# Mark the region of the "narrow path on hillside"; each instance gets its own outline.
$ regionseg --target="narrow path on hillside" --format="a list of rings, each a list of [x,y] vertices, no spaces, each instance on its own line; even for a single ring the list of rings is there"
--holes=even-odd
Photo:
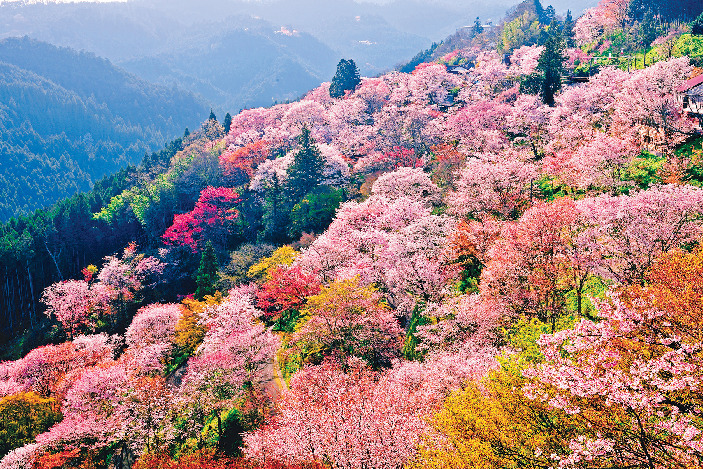
[[[278,402],[283,392],[288,390],[288,386],[283,377],[280,371],[277,357],[274,358],[264,369],[263,374],[267,377],[263,382],[263,387],[274,403]]]

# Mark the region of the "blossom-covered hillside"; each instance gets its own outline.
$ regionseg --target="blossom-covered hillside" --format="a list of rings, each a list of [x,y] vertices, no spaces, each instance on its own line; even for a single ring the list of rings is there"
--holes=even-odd
[[[703,468],[702,376],[703,252],[702,138],[698,119],[683,111],[677,88],[699,72],[686,57],[662,60],[639,70],[604,67],[587,81],[549,84],[555,56],[567,75],[584,50],[564,48],[553,28],[544,46],[520,46],[507,58],[487,48],[453,51],[462,71],[437,63],[422,64],[409,74],[395,72],[362,81],[334,99],[327,82],[294,103],[243,111],[221,125],[214,116],[196,132],[186,136],[168,162],[145,161],[133,182],[93,212],[92,227],[133,226],[136,244],[83,269],[83,277],[58,281],[43,291],[47,344],[0,364],[0,468],[361,468]]]

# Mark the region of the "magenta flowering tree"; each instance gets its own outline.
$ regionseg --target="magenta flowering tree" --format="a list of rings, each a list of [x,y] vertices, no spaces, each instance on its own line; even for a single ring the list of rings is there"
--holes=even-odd
[[[225,245],[234,221],[239,215],[236,207],[240,200],[238,195],[233,189],[222,187],[209,187],[201,191],[198,201],[192,211],[182,214],[175,215],[173,223],[162,236],[166,245],[187,246],[194,252],[203,247],[206,241],[211,241],[221,246]]]

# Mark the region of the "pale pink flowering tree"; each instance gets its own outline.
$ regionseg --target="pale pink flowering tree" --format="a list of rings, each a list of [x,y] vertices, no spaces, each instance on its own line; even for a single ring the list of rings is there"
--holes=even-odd
[[[590,78],[588,83],[582,85],[570,87],[564,90],[555,97],[557,105],[552,111],[549,126],[549,138],[546,147],[549,152],[554,152],[575,147],[583,141],[592,139],[599,131],[609,133],[613,125],[613,114],[616,98],[622,91],[625,83],[630,77],[630,73],[611,67],[607,67],[594,76]]]
[[[507,219],[515,219],[526,209],[530,206],[538,193],[535,184],[538,177],[538,171],[536,165],[530,161],[530,154],[512,150],[496,155],[486,155],[481,158],[470,158],[461,172],[459,180],[456,184],[457,190],[448,196],[448,204],[452,213],[458,216],[471,216],[480,218],[487,215]]]
[[[602,132],[596,132],[594,138],[585,142],[574,148],[565,148],[555,155],[546,158],[543,164],[546,173],[557,178],[562,184],[582,190],[608,190],[614,193],[622,186],[626,184],[622,179],[627,165],[640,150],[627,141],[612,137]]]
[[[176,327],[184,309],[182,305],[174,304],[153,304],[142,308],[138,311],[124,335],[128,346],[125,352],[124,359],[129,361],[131,366],[143,373],[163,371],[165,362],[174,350],[174,343]]]
[[[510,114],[506,116],[507,132],[511,139],[513,144],[517,146],[528,146],[532,151],[534,158],[540,158],[543,153],[543,149],[549,138],[548,134],[550,118],[553,108],[543,104],[538,96],[519,94],[513,104]]]
[[[685,140],[692,132],[696,121],[683,115],[681,106],[676,99],[675,89],[689,77],[692,67],[687,57],[682,57],[655,64],[643,70],[636,71],[624,82],[622,91],[616,95],[614,105],[615,132],[646,143],[648,138],[655,147],[669,150]]]
[[[577,20],[574,29],[576,42],[580,45],[585,45],[594,41],[605,33],[613,32],[616,28],[623,29],[627,23],[627,19],[628,7],[630,3],[628,0],[601,0],[596,7],[586,10],[582,16]]]
[[[325,141],[325,133],[324,128],[326,124],[326,110],[322,105],[314,101],[306,100],[302,100],[289,105],[282,119],[282,127],[294,137],[300,134],[303,126],[307,126],[316,140]]]
[[[35,460],[43,451],[42,445],[35,443],[31,443],[11,451],[0,460],[0,469],[24,469],[31,468]]]
[[[248,288],[231,289],[228,297],[220,304],[209,307],[203,313],[203,322],[207,329],[206,335],[197,355],[189,360],[187,370],[177,396],[176,403],[180,413],[185,417],[187,424],[182,431],[195,437],[201,429],[207,417],[218,415],[220,411],[233,406],[237,399],[242,396],[245,384],[257,386],[268,376],[267,371],[279,346],[279,338],[255,320],[263,313],[254,308],[252,293]]]
[[[55,396],[67,385],[62,381],[71,377],[73,371],[112,361],[114,354],[119,342],[115,337],[104,334],[90,336],[78,336],[73,341],[58,345],[48,345],[36,348],[21,359],[11,362],[5,362],[0,365],[0,381],[4,383],[7,391],[33,391],[44,396]]]
[[[418,364],[397,367],[381,375],[372,372],[357,361],[349,360],[345,372],[332,362],[303,369],[292,378],[290,390],[285,392],[280,403],[280,412],[268,425],[245,437],[247,455],[261,461],[274,460],[292,464],[316,461],[329,464],[334,468],[395,468],[400,469],[416,455],[415,447],[421,433],[428,427],[425,418],[442,396],[425,383],[425,369]]]
[[[118,292],[114,289],[101,284],[92,286],[84,280],[70,280],[56,283],[46,288],[41,299],[48,306],[45,314],[55,317],[62,325],[70,337],[74,335],[83,329],[92,325],[95,317],[99,317],[110,312],[109,307],[111,301],[117,298]]]
[[[415,168],[403,167],[395,171],[384,174],[375,181],[372,188],[372,194],[384,196],[390,199],[395,199],[405,197],[414,198],[425,200],[430,203],[435,204],[440,201],[441,196],[439,187],[431,181],[430,177],[421,168]]]
[[[97,319],[115,314],[126,301],[133,300],[136,293],[148,285],[152,278],[163,271],[165,264],[154,258],[136,254],[136,245],[130,244],[124,251],[122,259],[112,256],[107,256],[104,264],[97,276],[97,281],[73,280],[58,282],[46,288],[41,299],[47,306],[46,314],[57,318],[71,338],[81,330],[93,327]]]
[[[660,254],[698,240],[703,230],[703,189],[691,186],[665,185],[638,192],[630,196],[625,195],[616,197],[604,195],[579,201],[576,205],[588,228],[579,235],[578,243],[593,253],[592,266],[599,275],[622,284],[639,283],[643,281],[645,273]]]
[[[322,235],[296,259],[296,264],[320,276],[323,281],[351,278],[358,275],[363,285],[376,284],[387,294],[387,299],[403,314],[409,313],[417,300],[437,300],[444,295],[447,281],[453,274],[453,270],[446,263],[444,247],[455,225],[449,217],[430,215],[431,208],[420,200],[407,198],[390,199],[380,196],[373,196],[363,203],[349,202],[341,206],[335,219],[326,232]]]
[[[499,152],[508,145],[508,137],[506,131],[506,119],[511,113],[511,106],[499,100],[480,99],[469,103],[459,111],[448,117],[445,127],[445,140],[458,142],[458,148],[464,153],[470,155],[486,152]]]
[[[526,76],[536,72],[539,57],[544,49],[544,46],[530,45],[532,46],[522,46],[514,51],[510,58],[510,64],[509,72],[512,74]]]
[[[431,352],[457,352],[465,348],[469,343],[475,345],[490,345],[496,338],[497,329],[502,323],[504,319],[501,308],[492,308],[488,302],[478,294],[462,295],[448,299],[444,302],[439,304],[429,304],[423,315],[435,319],[432,323],[418,327],[415,336],[418,341],[417,350],[424,353]]]
[[[169,343],[173,341],[175,334],[175,327],[181,317],[184,306],[177,304],[153,304],[142,308],[137,312],[126,332],[125,337],[127,345],[131,347],[140,347],[165,342]]]

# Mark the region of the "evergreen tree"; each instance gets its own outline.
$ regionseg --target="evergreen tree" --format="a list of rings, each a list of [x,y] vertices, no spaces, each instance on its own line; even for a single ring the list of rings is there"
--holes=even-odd
[[[197,288],[195,294],[196,299],[201,300],[207,295],[212,295],[216,292],[215,285],[218,279],[218,264],[216,254],[212,243],[208,241],[202,253],[199,267],[196,276],[196,282]]]
[[[216,115],[215,115],[213,110],[211,108],[211,111],[208,120],[217,121]]]
[[[554,21],[556,20],[556,12],[553,6],[552,5],[548,5],[546,9],[544,9],[544,19],[545,23],[549,23],[550,24]]]
[[[228,134],[231,128],[232,118],[232,117],[229,112],[225,116],[223,124],[224,128],[226,134]]]
[[[567,9],[567,13],[562,27],[562,36],[564,40],[566,47],[571,48],[575,47],[574,31],[574,27],[575,23],[573,19],[571,11]]]
[[[535,12],[540,23],[543,24],[548,24],[546,20],[545,12],[540,1],[541,0],[533,0],[533,4]]]
[[[321,183],[323,176],[324,161],[310,134],[310,130],[305,126],[302,130],[299,140],[299,149],[294,155],[294,160],[288,170],[288,178],[286,184],[286,194],[290,202],[290,209],[294,205],[299,202],[302,197]]]
[[[283,189],[276,174],[274,173],[272,186],[267,188],[264,198],[262,221],[263,227],[263,231],[261,234],[262,241],[269,241],[275,244],[285,243],[287,241],[286,232],[286,227],[288,224],[290,210],[285,201]]]
[[[659,35],[661,31],[661,26],[657,20],[658,16],[651,10],[648,10],[643,16],[639,24],[638,39],[641,46],[648,47]]]
[[[358,69],[355,63],[352,59],[349,60],[341,59],[337,66],[337,70],[330,86],[330,96],[334,98],[339,98],[344,96],[346,91],[353,91],[360,82],[361,82]]]
[[[703,35],[703,13],[701,13],[691,24],[691,34],[694,35]]]
[[[563,67],[563,63],[566,58],[564,53],[565,47],[564,41],[559,31],[556,27],[556,23],[554,21],[548,28],[548,36],[544,44],[545,48],[539,58],[537,69],[542,73],[542,99],[544,103],[550,106],[554,106],[554,94],[561,89],[561,76],[564,71]]]
[[[473,28],[472,29],[472,37],[475,37],[482,33],[483,33],[484,29],[482,25],[479,17],[476,17]]]

